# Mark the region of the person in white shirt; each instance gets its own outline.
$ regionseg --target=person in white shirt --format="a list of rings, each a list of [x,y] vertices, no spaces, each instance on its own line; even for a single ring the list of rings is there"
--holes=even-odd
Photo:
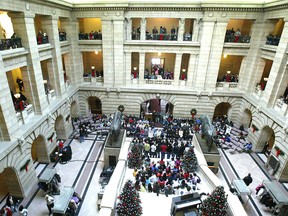
[[[27,209],[22,206],[24,205],[20,205],[18,209],[19,211],[19,216],[28,216],[28,210]]]
[[[156,147],[154,143],[150,146],[151,156],[152,157],[156,157]]]

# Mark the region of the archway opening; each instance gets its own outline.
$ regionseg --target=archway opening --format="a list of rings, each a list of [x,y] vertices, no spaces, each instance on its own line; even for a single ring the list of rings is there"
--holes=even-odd
[[[224,102],[222,102],[218,104],[215,108],[214,112],[213,119],[220,118],[224,116],[226,116],[230,122],[230,115],[231,107],[232,107],[230,103]]]
[[[57,139],[59,139],[66,140],[67,138],[65,126],[65,123],[62,115],[61,115],[57,117],[55,121],[55,129],[57,137]]]
[[[71,104],[70,110],[70,114],[72,118],[78,117],[78,112],[77,105],[76,101],[73,101]]]
[[[21,189],[20,185],[19,180],[16,173],[14,169],[9,167],[6,167],[0,174],[0,199],[2,200],[8,193],[13,196],[19,198],[23,198],[23,192]]]
[[[46,163],[49,162],[49,159],[47,150],[44,137],[40,135],[35,139],[34,140],[32,144],[31,151],[32,160],[35,161]]]
[[[245,109],[243,113],[242,123],[245,129],[246,128],[250,128],[252,120],[252,112],[250,110],[246,109]]]
[[[275,135],[274,131],[271,127],[267,126],[263,127],[260,133],[259,139],[256,147],[255,151],[260,151],[265,154],[267,155],[269,153],[273,146],[275,142]]]
[[[165,115],[173,115],[174,105],[168,101],[163,99],[159,99],[155,98],[156,99],[151,99],[144,102],[140,104],[140,115],[144,118],[149,120],[153,120],[152,117],[153,112],[157,114],[155,115],[159,115],[163,117]]]
[[[94,97],[89,97],[88,100],[88,104],[90,111],[91,109],[91,114],[102,114],[102,104],[101,100],[97,97],[96,97],[92,96]]]

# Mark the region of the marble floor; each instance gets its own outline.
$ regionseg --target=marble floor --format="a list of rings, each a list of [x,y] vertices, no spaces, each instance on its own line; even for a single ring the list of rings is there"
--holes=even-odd
[[[65,145],[70,145],[73,153],[71,161],[65,164],[56,163],[46,164],[39,164],[35,170],[38,176],[48,167],[54,167],[61,178],[60,189],[66,186],[73,186],[75,190],[83,199],[79,206],[77,215],[82,216],[93,216],[98,215],[97,200],[97,195],[100,190],[99,177],[104,165],[103,148],[105,137],[100,137],[92,133],[86,138],[84,142],[80,143],[78,139],[73,138],[66,140]],[[249,186],[252,195],[243,199],[248,201],[245,207],[248,216],[260,215],[267,216],[271,214],[266,207],[261,204],[256,196],[255,191],[256,186],[264,180],[270,178],[263,171],[250,154],[234,152],[229,150],[220,150],[222,155],[219,172],[217,174],[218,178],[223,182],[223,185],[229,187],[232,179],[242,178],[250,172],[254,181]],[[161,193],[158,197],[153,193],[142,192],[140,195],[142,203],[144,216],[159,215],[170,215],[170,209],[172,198],[172,194],[168,197]],[[45,193],[35,185],[31,193],[23,200],[21,204],[27,207],[30,215],[35,216],[40,216],[49,215],[44,199]],[[127,168],[125,179],[133,179],[133,170]],[[205,181],[202,181],[199,192],[210,192],[205,185]],[[126,138],[126,142],[130,142],[132,138]],[[153,208],[157,205],[161,206],[161,208]],[[56,203],[58,196],[55,196]],[[18,215],[17,211],[14,215]]]

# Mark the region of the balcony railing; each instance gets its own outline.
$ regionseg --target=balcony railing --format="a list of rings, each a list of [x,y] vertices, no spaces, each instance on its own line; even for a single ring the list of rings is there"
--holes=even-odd
[[[83,77],[83,81],[85,82],[98,83],[103,83],[104,82],[104,78],[102,77],[93,77],[87,76],[89,77]]]
[[[247,35],[236,36],[234,35],[226,35],[225,38],[225,42],[236,43],[250,43],[250,41],[251,37]]]
[[[12,38],[8,39],[1,39],[0,44],[0,50],[3,50],[14,49],[22,47],[21,38]]]
[[[37,36],[36,40],[37,38],[37,43],[38,45],[45,44],[49,43],[49,40],[47,35],[45,36]]]
[[[88,33],[79,33],[78,35],[78,39],[81,40],[102,40],[102,34],[97,32],[97,33],[92,34]]]
[[[286,103],[285,102],[283,99],[277,99],[276,103],[274,107],[275,110],[279,112],[283,115],[286,115],[288,111],[288,104]]]
[[[224,88],[222,89],[228,89],[226,90],[231,89],[236,89],[238,87],[238,83],[236,82],[217,82],[216,84],[216,88],[220,89]]]
[[[146,84],[162,85],[172,85],[174,80],[162,80],[154,79],[156,80],[149,79],[145,79]]]
[[[178,36],[175,34],[146,34],[146,40],[158,40],[173,41],[177,41]]]

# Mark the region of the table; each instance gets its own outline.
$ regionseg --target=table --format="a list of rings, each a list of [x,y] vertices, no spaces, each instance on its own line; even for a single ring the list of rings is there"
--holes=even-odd
[[[55,201],[53,209],[53,213],[64,214],[66,214],[65,213],[70,202],[74,192],[74,188],[69,186],[66,186],[61,190],[60,195],[55,197]]]
[[[267,191],[272,197],[274,201],[278,204],[288,205],[288,195],[287,191],[285,194],[285,188],[276,181],[274,181],[264,180],[263,183]]]
[[[52,179],[56,173],[57,173],[55,168],[46,168],[39,178],[39,181],[42,182],[49,183]]]

